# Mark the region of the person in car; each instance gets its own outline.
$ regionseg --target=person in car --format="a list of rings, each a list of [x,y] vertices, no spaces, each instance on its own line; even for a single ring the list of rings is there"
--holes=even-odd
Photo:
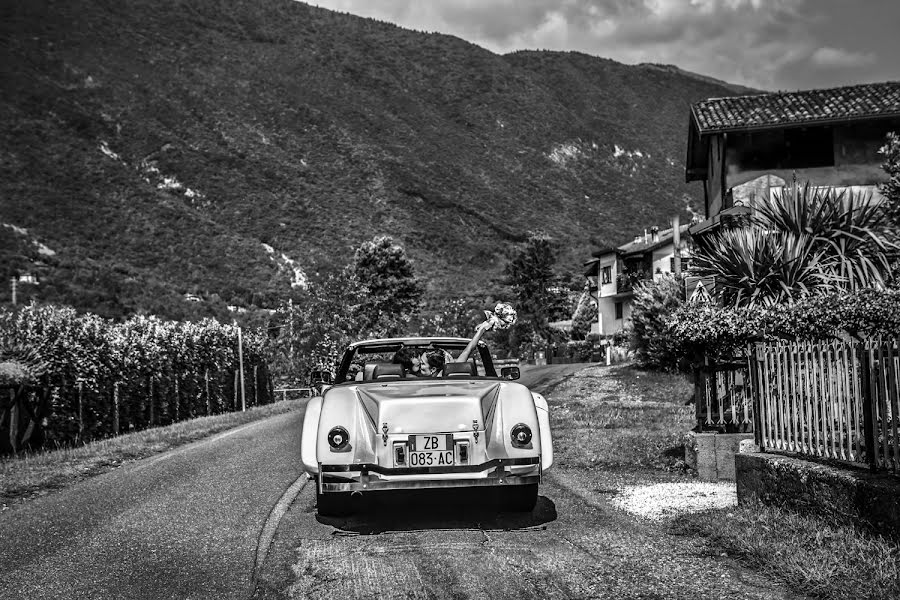
[[[422,375],[422,361],[416,352],[409,348],[403,347],[395,353],[392,362],[395,364],[399,364],[403,367],[405,376],[413,376],[417,377]]]
[[[446,363],[446,354],[441,350],[433,350],[423,354],[421,358],[423,375],[434,377],[440,377],[443,372],[444,366]]]

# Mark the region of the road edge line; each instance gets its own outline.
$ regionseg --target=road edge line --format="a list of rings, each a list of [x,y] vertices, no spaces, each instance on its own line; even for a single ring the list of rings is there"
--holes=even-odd
[[[307,474],[303,472],[281,496],[268,515],[258,538],[252,577],[252,588],[254,595],[258,585],[258,579],[280,522],[293,502],[309,481]]]

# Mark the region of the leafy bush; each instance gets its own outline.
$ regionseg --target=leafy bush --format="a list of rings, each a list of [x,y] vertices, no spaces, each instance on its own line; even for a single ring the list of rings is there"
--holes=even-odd
[[[635,361],[640,367],[667,370],[674,370],[677,365],[678,356],[677,352],[678,346],[667,324],[667,319],[671,313],[683,304],[684,293],[682,280],[671,277],[663,277],[656,281],[649,281],[635,286],[632,313],[631,349],[635,351]]]
[[[861,338],[872,336],[896,336],[900,329],[900,290],[894,289],[881,290],[865,289],[855,292],[832,292],[804,298],[792,303],[769,306],[719,307],[708,304],[685,304],[673,312],[666,321],[669,335],[675,342],[675,353],[680,357],[696,360],[704,354],[712,356],[734,356],[751,342],[782,339],[794,339],[804,341],[823,341],[845,336]]]
[[[566,357],[575,358],[583,362],[589,361],[593,352],[593,343],[589,341],[569,341],[566,345]]]

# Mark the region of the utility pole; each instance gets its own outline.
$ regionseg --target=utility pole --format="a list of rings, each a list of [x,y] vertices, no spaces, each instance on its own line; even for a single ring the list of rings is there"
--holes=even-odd
[[[597,302],[598,324],[598,339],[602,339],[603,333],[603,317],[601,304],[600,300],[601,296],[601,276],[602,268],[599,262],[598,264],[597,281]]]
[[[243,360],[242,351],[242,335],[240,326],[237,327],[238,339],[239,372],[240,389],[241,395],[242,411],[246,411],[245,389]]]
[[[294,367],[294,318],[293,301],[290,297],[288,302],[289,324],[289,361],[292,371]]]
[[[681,273],[681,255],[680,222],[680,217],[677,213],[672,219],[673,231],[674,263],[674,274],[677,278]]]
[[[16,306],[17,300],[17,279],[15,276],[11,278],[11,291],[12,305]]]

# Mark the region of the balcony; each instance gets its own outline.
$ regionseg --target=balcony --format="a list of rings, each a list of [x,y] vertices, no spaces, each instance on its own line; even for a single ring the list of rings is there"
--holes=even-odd
[[[617,275],[616,279],[617,293],[633,292],[634,285],[642,281],[653,279],[650,273],[645,271],[626,271]]]

